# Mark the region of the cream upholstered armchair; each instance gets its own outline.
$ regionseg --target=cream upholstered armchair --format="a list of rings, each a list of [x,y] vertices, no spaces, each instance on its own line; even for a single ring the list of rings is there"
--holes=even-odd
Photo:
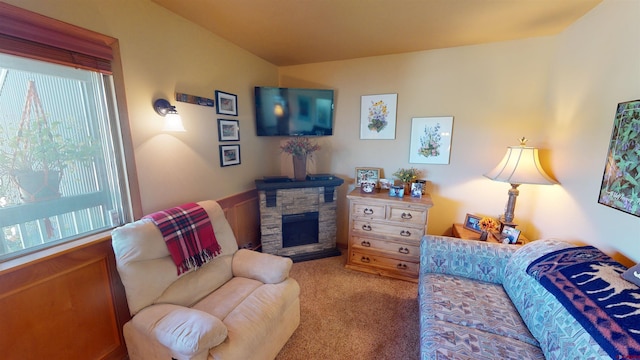
[[[116,229],[112,233],[112,242],[118,270],[125,288],[129,309],[133,317],[124,326],[124,335],[130,358],[134,360],[141,359],[273,359],[298,326],[300,319],[299,286],[289,275],[292,263],[290,259],[238,248],[234,234],[219,204],[214,201],[197,202],[208,213],[221,253],[199,268],[179,275],[161,232],[151,219],[144,218]]]

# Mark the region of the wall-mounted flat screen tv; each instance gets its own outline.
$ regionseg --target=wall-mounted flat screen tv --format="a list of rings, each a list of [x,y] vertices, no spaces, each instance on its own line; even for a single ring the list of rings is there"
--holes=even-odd
[[[333,135],[334,91],[326,89],[312,89],[265,87],[255,87],[255,103],[257,136],[324,136]]]

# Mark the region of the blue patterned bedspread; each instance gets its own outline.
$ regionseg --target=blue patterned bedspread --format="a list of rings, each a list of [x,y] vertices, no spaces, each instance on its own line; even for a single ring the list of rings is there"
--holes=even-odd
[[[640,355],[640,288],[624,279],[619,275],[627,269],[593,246],[567,248],[549,253],[533,261],[527,268],[527,273],[537,279],[548,291],[552,293],[613,359],[623,359]]]

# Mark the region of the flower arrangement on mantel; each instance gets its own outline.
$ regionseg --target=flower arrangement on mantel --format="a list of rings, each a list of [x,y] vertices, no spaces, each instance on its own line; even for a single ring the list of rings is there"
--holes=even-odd
[[[392,175],[400,180],[402,183],[407,184],[412,182],[418,178],[421,174],[421,171],[413,167],[412,167],[408,169],[401,168],[399,169],[394,173]]]
[[[281,151],[292,155],[293,156],[312,157],[313,152],[320,150],[321,147],[317,144],[310,141],[309,138],[299,136],[290,138],[284,145],[280,146]]]

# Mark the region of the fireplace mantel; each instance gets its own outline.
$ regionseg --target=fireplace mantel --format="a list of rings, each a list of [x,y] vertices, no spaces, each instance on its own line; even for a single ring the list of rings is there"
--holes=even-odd
[[[342,178],[332,177],[332,179],[299,181],[272,181],[255,180],[260,202],[261,241],[263,252],[290,257],[295,261],[300,261],[332,256],[340,255],[340,251],[336,248],[336,214],[337,206],[336,201],[337,193],[336,188],[345,182]],[[285,247],[283,243],[283,217],[299,214],[305,214],[318,212],[317,219],[318,231],[317,242],[301,245]]]

